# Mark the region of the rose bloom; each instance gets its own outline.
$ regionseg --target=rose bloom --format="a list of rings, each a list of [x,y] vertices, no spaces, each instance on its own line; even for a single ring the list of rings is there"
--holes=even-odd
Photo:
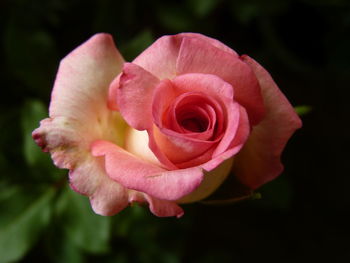
[[[97,34],[70,53],[61,61],[52,93],[48,116],[33,133],[34,140],[45,151],[50,152],[55,165],[69,170],[69,181],[72,189],[89,197],[93,210],[99,215],[114,215],[133,202],[148,203],[152,213],[158,216],[180,216],[184,213],[179,204],[193,202],[206,198],[217,189],[229,174],[233,174],[242,184],[253,190],[278,176],[283,171],[280,156],[288,140],[301,123],[292,107],[266,70],[247,55],[239,56],[236,52],[217,40],[196,33],[184,33],[161,37],[130,63],[126,63],[116,47],[111,36],[107,34]]]

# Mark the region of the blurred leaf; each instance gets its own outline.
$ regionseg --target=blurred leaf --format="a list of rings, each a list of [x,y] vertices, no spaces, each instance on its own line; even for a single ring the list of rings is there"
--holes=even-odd
[[[246,2],[238,4],[236,2],[232,2],[232,12],[237,19],[243,24],[247,24],[248,23],[252,20],[259,15],[260,9],[258,4],[253,2]]]
[[[259,191],[261,192],[262,198],[255,203],[259,205],[269,208],[277,209],[282,211],[286,211],[290,208],[293,196],[293,191],[291,186],[286,176],[279,176],[279,177],[263,186]]]
[[[234,1],[230,2],[232,14],[243,24],[247,24],[257,17],[267,15],[275,15],[282,14],[288,7],[291,1],[287,0],[284,1],[276,0],[261,1],[257,0],[242,0],[240,1]]]
[[[174,32],[185,32],[189,30],[189,28],[192,28],[193,24],[193,20],[191,16],[186,12],[182,6],[176,5],[165,5],[167,6],[162,6],[161,5],[160,10],[157,14],[159,17],[160,21],[165,27]]]
[[[12,186],[12,187],[8,184],[4,182],[0,182],[0,203],[5,200],[12,197],[13,196],[19,191],[19,187],[15,186]]]
[[[110,237],[111,219],[110,217],[105,217],[95,214],[92,210],[89,203],[88,198],[85,197],[76,193],[67,187],[62,193],[58,202],[56,211],[63,221],[63,226],[66,237],[70,239],[75,245],[88,252],[95,253],[102,253],[108,251],[108,245]]]
[[[72,244],[72,240],[65,238],[57,238],[57,236],[53,237],[53,238],[55,242],[56,240],[55,247],[55,252],[53,256],[53,261],[59,263],[63,262],[66,263],[76,263],[85,262],[84,257],[82,250],[73,243]]]
[[[121,52],[125,57],[126,61],[131,61],[145,49],[150,45],[152,44],[153,40],[154,40],[150,30],[144,30],[137,35],[125,45],[120,48],[122,52]]]
[[[311,112],[312,111],[312,107],[307,105],[298,105],[300,106],[295,106],[294,109],[299,116],[302,116],[307,114]]]
[[[211,13],[219,3],[222,0],[190,0],[188,1],[190,6],[194,12],[198,17],[204,17]]]
[[[53,188],[49,188],[46,192],[17,215],[12,218],[9,223],[0,225],[0,262],[12,262],[20,259],[34,244],[42,231],[48,224],[50,217],[50,202],[55,193]],[[16,193],[17,190],[12,193]]]
[[[125,237],[129,236],[130,232],[135,225],[139,225],[140,223],[144,223],[147,219],[147,212],[145,208],[140,205],[136,203],[134,204],[115,216],[114,219],[115,225],[116,223],[115,229],[117,236],[124,237]]]
[[[22,116],[21,121],[24,141],[23,142],[23,150],[26,161],[30,166],[32,166],[41,162],[50,160],[49,155],[42,152],[42,150],[35,143],[32,137],[32,132],[35,128],[39,127],[39,122],[43,119],[47,117],[47,112],[46,108],[42,102],[36,100],[32,100],[27,102],[24,106],[22,110]]]
[[[24,84],[21,88],[28,88],[35,92],[45,93],[51,85],[56,67],[58,57],[54,40],[51,34],[44,30],[39,28],[32,28],[30,23],[25,24],[25,22],[18,20],[16,12],[10,21],[7,25],[4,35],[4,46],[6,57],[7,66],[17,80]]]

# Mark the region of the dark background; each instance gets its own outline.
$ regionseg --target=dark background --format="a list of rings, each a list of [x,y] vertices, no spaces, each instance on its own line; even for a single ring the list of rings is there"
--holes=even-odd
[[[0,1],[0,32],[1,36],[0,71],[1,88],[0,131],[0,262],[196,262],[350,262],[349,238],[350,175],[348,171],[349,114],[348,91],[350,85],[350,6],[347,0],[282,0],[246,0],[226,1],[222,0],[154,1],[31,0]],[[52,85],[60,59],[96,32],[108,32],[112,34],[118,47],[127,60],[131,60],[158,37],[179,32],[198,32],[218,39],[242,54],[248,54],[260,62],[271,74],[293,105],[308,105],[312,110],[302,115],[304,127],[294,135],[286,149],[283,158],[286,169],[278,179],[261,188],[262,200],[250,200],[227,206],[211,206],[198,203],[184,206],[185,214],[181,219],[154,217],[145,207],[132,207],[113,217],[101,217],[93,214],[86,199],[76,194],[67,187],[66,171],[60,171],[53,166],[49,157],[41,152],[33,143],[30,136],[31,131],[38,126],[38,121],[46,116]]]

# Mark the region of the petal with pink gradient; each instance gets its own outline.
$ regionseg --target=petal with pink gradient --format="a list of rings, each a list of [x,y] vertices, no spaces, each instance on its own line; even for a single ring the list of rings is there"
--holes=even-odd
[[[195,190],[189,194],[185,196],[179,200],[178,199],[178,204],[195,202],[203,199],[207,197],[211,194],[224,182],[228,175],[233,163],[234,163],[234,158],[230,158],[220,163],[220,165],[214,170],[209,172],[205,172],[204,174],[204,178],[200,186]]]
[[[119,107],[117,103],[117,94],[119,87],[120,78],[121,74],[119,74],[112,82],[109,87],[108,98],[108,103],[107,101],[108,107],[108,108],[115,111],[119,111]]]
[[[162,152],[169,160],[177,166],[178,162],[179,163],[185,162],[186,160],[190,160],[205,153],[209,149],[217,145],[218,141],[197,141],[193,138],[188,139],[184,136],[180,136],[177,134],[172,134],[171,132],[164,129],[162,131],[157,128],[159,127],[154,127],[154,140],[157,145]]]
[[[233,99],[234,93],[234,88],[230,84],[219,77],[215,75],[211,74],[205,74],[198,72],[200,73],[191,73],[185,74],[178,76],[171,81],[176,88],[179,95],[186,92],[201,92],[209,97],[211,96],[218,100],[227,99]]]
[[[116,93],[117,97],[117,102],[120,111],[125,120],[127,121],[130,126],[138,130],[143,130],[151,128],[153,124],[152,115],[152,103],[154,90],[159,81],[156,77],[139,66],[131,63],[125,63],[121,74],[119,78],[119,83],[118,88],[112,85],[110,89],[117,89]]]
[[[249,66],[245,63],[237,56],[219,49],[208,43],[195,38],[184,38],[181,44],[176,66],[176,71],[178,75],[190,73],[203,73],[216,75],[232,85],[235,92],[235,100],[246,108],[251,122],[253,125],[258,123],[264,116],[264,105],[257,79]]]
[[[180,75],[171,81],[163,81],[157,86],[153,101],[153,116],[155,123],[158,127],[154,129],[154,137],[149,139],[154,139],[161,152],[166,155],[169,160],[175,164],[180,163],[182,168],[185,162],[190,160],[197,159],[205,153],[211,148],[216,147],[213,153],[214,157],[226,151],[231,142],[234,138],[239,123],[240,107],[233,99],[233,90],[232,86],[216,76],[208,74],[193,74]],[[224,129],[222,134],[215,134],[215,137],[202,140],[198,134],[197,137],[191,136],[187,136],[187,132],[177,132],[164,127],[167,121],[163,118],[170,113],[174,115],[174,122],[179,121],[183,123],[178,125],[183,126],[184,121],[191,121],[197,130],[203,126],[203,132],[207,131],[213,121],[218,130]],[[204,114],[200,111],[194,112],[194,105],[201,108],[204,112],[208,104],[214,111],[215,118],[205,119],[212,115],[208,114]],[[212,156],[208,155],[209,160]],[[179,152],[183,153],[180,156]]]
[[[143,192],[160,199],[165,200],[176,200],[189,193],[198,187],[202,180],[203,174],[202,169],[198,167],[176,170],[167,170],[140,159],[132,155],[116,145],[106,141],[95,141],[92,146],[92,154],[95,156],[105,156],[105,168],[108,175],[114,180],[118,182],[127,188]]]
[[[145,50],[137,57],[131,62],[136,64],[148,71],[154,75],[161,80],[168,78],[173,78],[176,74],[175,67],[179,49],[181,41],[181,38],[174,36],[164,36],[155,41],[152,45]]]
[[[249,65],[256,75],[262,90],[266,111],[266,115],[263,121],[258,125],[254,127],[250,136],[246,144],[236,158],[234,168],[236,175],[242,183],[253,189],[255,189],[278,176],[283,171],[283,166],[280,161],[281,154],[287,142],[297,128],[301,128],[301,121],[295,112],[293,108],[266,70],[254,60],[247,56],[243,56],[242,60]]]
[[[113,215],[124,209],[128,204],[128,191],[123,186],[112,180],[105,173],[103,161],[91,156],[77,167],[76,169],[71,169],[69,175],[71,188],[80,193],[89,196],[92,208],[96,214],[107,216]],[[96,182],[91,182],[93,180]],[[91,187],[95,186],[95,188]]]
[[[109,180],[100,161],[90,154],[90,143],[96,139],[107,139],[121,145],[124,136],[126,125],[119,113],[110,111],[107,107],[107,97],[109,84],[119,73],[124,61],[115,46],[111,36],[107,34],[98,34],[92,37],[69,54],[61,61],[56,78],[52,95],[49,112],[51,117],[42,121],[39,128],[33,132],[33,138],[44,151],[49,151],[56,166],[70,170],[70,185],[76,191],[90,197],[93,209],[100,214],[109,215],[117,212],[127,204],[124,191],[120,185],[111,186],[104,180]],[[112,188],[118,190],[111,194]],[[103,195],[109,193],[109,196]]]
[[[96,34],[69,54],[61,61],[56,78],[52,94],[49,111],[50,117],[63,116],[77,119],[82,122],[91,121],[91,117],[106,110],[106,101],[110,82],[120,73],[124,61],[114,44],[112,37],[107,34]]]
[[[150,196],[146,194],[144,194],[144,198],[146,199],[149,204],[149,209],[150,207],[151,212],[157,216],[162,217],[177,216],[175,217],[180,218],[184,213],[183,209],[174,202],[165,200],[161,200]]]
[[[79,122],[63,117],[54,117],[56,118],[41,120],[41,126],[33,132],[33,137],[36,141],[38,145],[42,147],[44,151],[49,151],[56,166],[61,168],[70,169],[69,176],[70,185],[72,189],[81,194],[89,196],[93,210],[98,214],[105,215],[111,215],[117,213],[127,205],[127,200],[125,196],[125,189],[115,182],[111,185],[110,180],[105,173],[102,162],[90,154],[88,148],[88,143],[82,139],[80,134],[76,132],[81,128]]]
[[[134,63],[142,67],[156,76],[161,80],[168,78],[172,78],[178,75],[176,69],[176,61],[179,54],[179,50],[182,42],[185,38],[193,39],[197,39],[203,42],[205,42],[219,49],[232,54],[233,55],[238,56],[236,52],[219,41],[215,39],[196,33],[182,33],[175,35],[170,35],[164,36],[155,41],[153,44],[140,54],[133,62]]]
[[[236,133],[234,138],[229,146],[226,151],[224,151],[219,154],[213,155],[211,160],[202,165],[202,168],[207,171],[210,171],[214,169],[220,165],[222,161],[226,160],[234,156],[239,152],[246,142],[250,134],[250,130],[251,130],[248,116],[246,111],[241,105],[240,107],[240,115],[239,122]]]
[[[206,42],[215,47],[231,54],[237,56],[239,55],[232,49],[221,42],[213,38],[197,33],[181,33],[177,35],[183,39],[184,38],[191,38],[198,39],[204,42]]]

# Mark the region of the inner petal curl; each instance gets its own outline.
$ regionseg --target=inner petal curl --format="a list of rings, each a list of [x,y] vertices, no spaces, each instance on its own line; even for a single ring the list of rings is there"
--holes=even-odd
[[[184,110],[182,114],[177,114],[177,122],[186,130],[190,132],[199,132],[197,133],[203,132],[207,130],[209,125],[208,115],[206,115],[203,109],[198,107],[191,107],[186,110],[185,112]]]
[[[166,112],[163,119],[163,123],[165,127],[181,134],[191,135],[200,134],[204,136],[203,140],[214,139],[217,137],[218,127],[217,121],[222,119],[222,110],[220,104],[206,95],[199,92],[185,92],[175,99]]]

